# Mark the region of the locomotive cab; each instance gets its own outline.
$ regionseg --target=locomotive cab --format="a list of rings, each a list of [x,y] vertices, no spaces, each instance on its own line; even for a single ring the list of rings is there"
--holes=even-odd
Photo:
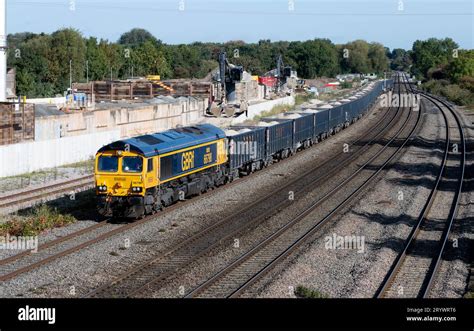
[[[116,214],[113,216],[126,217],[137,217],[143,213],[143,198],[145,195],[148,187],[152,187],[157,185],[157,162],[152,158],[146,158],[136,153],[118,150],[113,150],[109,151],[104,151],[97,154],[95,163],[96,193],[99,201],[98,202],[99,213],[105,216],[112,216],[112,209]]]

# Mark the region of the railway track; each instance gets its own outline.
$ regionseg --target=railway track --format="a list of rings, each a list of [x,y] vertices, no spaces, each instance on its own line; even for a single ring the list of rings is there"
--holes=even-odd
[[[39,246],[37,252],[33,254],[31,251],[25,251],[7,258],[0,260],[0,282],[10,280],[22,274],[29,272],[63,257],[87,248],[102,241],[124,233],[134,228],[156,219],[157,215],[150,215],[142,219],[134,222],[129,222],[118,226],[110,223],[111,218],[103,220],[98,223],[54,240],[48,242]],[[226,187],[242,183],[242,180],[218,188],[213,191],[184,202],[167,207],[159,216],[163,216],[188,203],[195,202],[212,194],[216,194]]]
[[[158,287],[174,275],[179,269],[197,259],[236,236],[236,234],[247,231],[262,222],[269,216],[269,212],[275,213],[289,202],[287,196],[290,185],[286,185],[276,192],[272,192],[269,196],[264,197],[245,207],[241,210],[190,238],[154,258],[122,275],[115,280],[89,293],[86,297],[124,297],[136,295],[144,292],[151,288]],[[346,163],[329,164],[329,159],[325,164],[330,166],[327,172],[318,167],[304,174],[297,179],[302,186],[298,192],[314,187],[315,183],[324,179],[328,179],[333,173],[339,171]],[[385,130],[381,130],[373,139],[362,147],[370,146]],[[284,196],[283,200],[276,202],[274,198],[280,196]],[[347,157],[353,162],[354,155]],[[391,125],[392,119],[385,126]],[[317,168],[318,175],[314,175]]]
[[[94,187],[94,176],[92,175],[85,176],[62,182],[33,189],[26,191],[8,195],[0,196],[0,210],[18,206],[23,207],[26,203],[29,207],[36,202],[40,202],[47,198],[63,194],[70,194],[79,189],[90,188]]]
[[[431,103],[442,113],[446,126],[445,148],[443,159],[435,183],[415,225],[412,229],[405,243],[404,248],[397,257],[376,294],[378,298],[390,297],[399,298],[428,298],[432,288],[442,259],[443,253],[448,242],[450,232],[457,213],[464,179],[466,152],[466,147],[464,131],[461,121],[452,107],[445,102],[438,98],[424,93],[420,93],[427,101]],[[454,144],[458,145],[458,151],[453,150]],[[452,131],[455,126],[457,132]],[[453,183],[453,171],[455,171]]]
[[[32,254],[29,250],[4,259],[0,261],[0,281],[7,281],[25,273],[29,272],[63,257],[89,247],[104,240],[123,233],[133,228],[148,222],[156,218],[158,216],[151,215],[141,220],[116,227],[112,225],[106,220],[86,228],[49,242],[39,246],[37,253]],[[395,119],[396,114],[389,119],[388,123],[383,123],[388,120],[383,116],[369,131],[375,130],[378,134],[374,138],[374,139],[384,132]],[[199,199],[210,195],[206,194],[167,208],[164,213],[160,213],[161,216],[183,206],[183,204],[195,202]],[[214,194],[223,189],[244,182],[252,177],[248,176],[222,187],[218,188],[209,194]],[[59,190],[60,184],[50,186],[51,188]],[[384,124],[382,129],[378,131],[374,128]],[[373,140],[361,147],[366,149]],[[337,154],[333,159],[327,160],[329,161],[341,156],[343,154]],[[50,193],[44,193],[39,189],[34,192],[41,192],[41,194],[52,194]],[[362,136],[354,144],[362,140]],[[290,159],[287,159],[280,162],[286,162]],[[267,197],[272,195],[270,193]],[[73,181],[69,181],[73,184]]]
[[[320,228],[330,221],[335,214],[350,203],[399,153],[412,138],[420,122],[421,115],[419,112],[415,124],[409,131],[407,137],[403,138],[403,142],[381,165],[377,166],[378,169],[367,178],[354,190],[317,222],[310,216],[320,206],[322,202],[330,197],[334,199],[334,193],[342,188],[359,175],[359,170],[322,198],[309,206],[284,226],[235,260],[206,281],[191,291],[184,297],[226,297],[230,298],[238,297],[250,289],[254,284],[302,245],[307,242]],[[384,151],[397,139],[408,126],[409,116],[401,129],[384,147]],[[379,153],[366,162],[361,169],[373,164],[376,159],[384,153]]]

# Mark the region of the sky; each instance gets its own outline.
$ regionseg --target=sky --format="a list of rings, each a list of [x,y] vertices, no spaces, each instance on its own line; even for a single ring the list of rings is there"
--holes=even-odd
[[[452,37],[462,48],[474,49],[474,0],[239,0],[139,0],[133,1],[113,0],[7,0],[7,33],[25,32],[50,33],[64,27],[72,27],[82,32],[85,37],[93,36],[111,41],[117,41],[121,34],[135,27],[146,29],[164,42],[170,44],[190,43],[195,41],[210,42],[223,42],[231,40],[242,40],[248,42],[256,42],[263,39],[295,41],[319,38],[327,38],[338,44],[358,39],[379,42],[392,49],[397,48],[411,49],[414,41],[419,39]]]

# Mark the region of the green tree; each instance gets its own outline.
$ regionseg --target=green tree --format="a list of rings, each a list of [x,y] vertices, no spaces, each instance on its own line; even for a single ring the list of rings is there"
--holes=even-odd
[[[391,62],[390,66],[392,70],[401,71],[408,71],[413,63],[411,58],[410,51],[407,51],[403,49],[397,48],[398,49],[393,49],[390,55]]]
[[[474,50],[461,50],[458,52],[458,56],[453,59],[448,68],[449,73],[451,79],[455,82],[459,83],[463,77],[474,77]]]
[[[136,28],[133,29],[123,34],[122,34],[118,42],[119,44],[127,46],[139,46],[143,44],[148,41],[152,41],[154,43],[159,43],[159,42],[151,33],[144,29]]]
[[[336,47],[328,39],[316,39],[314,40],[308,41],[301,43],[293,43],[289,45],[290,55],[297,64],[297,69],[300,76],[304,78],[314,78],[320,76],[332,76],[339,71],[337,56],[338,58]]]
[[[134,48],[131,52],[131,62],[134,68],[136,75],[144,76],[152,74],[158,74],[165,77],[169,76],[171,72],[171,69],[167,61],[163,51],[152,41],[150,40],[144,43],[138,47]]]
[[[108,61],[106,52],[104,51],[104,47],[100,47],[101,42],[103,44],[108,42],[101,40],[99,43],[95,37],[90,37],[86,42],[86,61],[88,62],[89,74],[89,80],[104,80],[108,73],[107,66]]]
[[[82,81],[84,78],[84,74],[86,47],[84,39],[79,31],[69,28],[67,29],[62,29],[55,32],[51,35],[51,50],[49,59],[49,70],[51,74],[50,79],[56,90],[60,91],[64,91],[69,87],[70,73],[70,62],[71,60],[72,72],[72,78],[73,82]]]
[[[342,65],[346,72],[359,73],[368,73],[373,72],[373,68],[369,58],[369,52],[370,48],[369,44],[365,41],[361,40],[357,40],[343,46],[342,50],[343,54],[342,59]]]
[[[418,40],[414,42],[412,56],[414,64],[412,68],[412,73],[418,77],[431,78],[433,72],[438,71],[450,63],[453,59],[453,51],[458,48],[458,45],[450,38],[441,39],[431,38],[429,40],[423,41]]]
[[[55,91],[54,83],[55,79],[54,75],[50,70],[51,64],[50,60],[52,56],[51,43],[51,37],[45,34],[25,39],[14,47],[9,50],[8,59],[8,65],[17,68],[17,94],[21,95],[25,95],[29,97],[44,96],[48,96],[46,93]]]
[[[379,43],[371,43],[369,46],[368,59],[370,64],[369,65],[372,70],[373,71],[379,74],[384,72],[389,69],[389,61],[385,47]]]

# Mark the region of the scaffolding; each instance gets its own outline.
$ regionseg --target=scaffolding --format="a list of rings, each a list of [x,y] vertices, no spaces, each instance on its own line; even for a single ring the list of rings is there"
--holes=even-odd
[[[35,121],[34,104],[18,103],[0,103],[0,145],[5,145],[18,143],[26,141],[30,141],[34,140],[35,134]]]
[[[73,83],[73,89],[74,93],[83,93],[87,95],[96,102],[105,101],[122,100],[149,99],[160,96],[171,96],[175,97],[186,96],[192,96],[200,98],[209,98],[212,93],[212,82],[190,81],[156,81],[140,80],[138,81],[95,81],[87,83]]]

